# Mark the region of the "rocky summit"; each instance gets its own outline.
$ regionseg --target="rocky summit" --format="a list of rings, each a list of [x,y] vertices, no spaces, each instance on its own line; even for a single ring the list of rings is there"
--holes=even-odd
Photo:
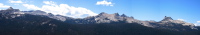
[[[165,16],[163,20],[156,22],[158,21],[152,21],[154,20],[149,21],[145,21],[134,19],[134,17],[126,16],[125,14],[119,15],[118,13],[110,14],[103,12],[95,16],[89,16],[85,18],[74,18],[60,15],[56,15],[39,10],[23,11],[18,10],[20,9],[14,9],[11,7],[5,10],[0,10],[0,35],[118,35],[134,35],[132,34],[139,35],[199,35],[199,26],[195,26],[194,24],[183,21],[177,20],[173,20],[172,17]],[[180,34],[177,34],[178,33]]]

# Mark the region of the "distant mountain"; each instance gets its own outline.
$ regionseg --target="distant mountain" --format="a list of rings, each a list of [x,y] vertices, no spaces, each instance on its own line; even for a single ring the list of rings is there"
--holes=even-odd
[[[21,11],[18,9],[14,9],[11,7],[5,10],[0,10],[0,35],[199,35],[199,27],[194,26],[194,24],[185,22],[183,21],[178,20],[174,20],[170,17],[165,16],[164,19],[158,22],[154,21],[143,21],[135,19],[132,17],[127,16],[124,14],[120,15],[117,13],[112,14],[108,14],[104,12],[101,13],[95,16],[91,16],[84,18],[75,18],[59,15],[54,15],[50,13],[47,13],[43,11],[38,10],[26,11]],[[180,34],[177,34],[178,33]]]
[[[66,20],[65,22],[69,23],[84,24],[92,24],[96,23],[94,24],[105,23],[135,23],[140,24],[144,26],[155,28],[164,29],[169,29],[178,31],[185,30],[197,30],[197,28],[195,28],[194,24],[185,22],[183,21],[178,20],[174,20],[170,17],[165,16],[163,20],[158,22],[154,21],[143,21],[132,18],[134,17],[129,17],[123,14],[121,15],[117,14],[119,13],[109,14],[103,12],[101,13],[100,14],[96,16],[92,16],[80,19],[78,19]]]
[[[151,25],[154,25],[152,26],[156,28],[167,29],[179,31],[190,30],[194,29],[197,30],[197,29],[194,24],[185,22],[183,21],[178,20],[174,20],[170,17],[165,16],[165,17],[162,21],[156,22],[150,22]]]

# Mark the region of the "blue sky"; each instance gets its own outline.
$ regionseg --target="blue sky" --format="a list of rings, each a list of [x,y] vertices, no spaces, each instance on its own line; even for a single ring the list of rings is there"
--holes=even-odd
[[[136,19],[141,20],[152,20],[159,21],[163,19],[165,15],[173,18],[175,20],[180,19],[178,20],[183,20],[187,22],[198,24],[200,23],[200,16],[198,15],[200,12],[200,0],[1,0],[0,3],[0,9],[5,9],[9,6],[11,6],[11,7],[25,11],[30,10],[39,10],[46,11],[48,13],[58,14],[73,17],[78,18],[82,18],[88,16],[93,16],[98,14],[102,12],[105,12],[110,14],[117,13],[122,14],[126,14],[128,16],[132,16]],[[60,11],[58,13],[58,10],[62,10]],[[76,14],[78,15],[75,15]]]

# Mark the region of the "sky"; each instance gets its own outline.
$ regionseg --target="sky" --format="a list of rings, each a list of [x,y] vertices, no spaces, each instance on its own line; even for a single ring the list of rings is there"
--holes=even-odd
[[[193,23],[200,26],[200,16],[197,14],[200,14],[200,0],[0,0],[0,9],[7,9],[8,7],[12,7],[16,9],[20,9],[22,11],[36,10],[40,10],[57,15],[57,14],[71,17],[78,18],[83,18],[89,16],[93,16],[97,15],[102,12],[105,12],[109,14],[118,13],[121,15],[122,14],[126,14],[127,16],[131,16],[135,18],[133,19],[144,20],[142,21],[152,20],[159,21],[163,19],[165,15],[173,18],[175,20],[181,20],[186,22]]]

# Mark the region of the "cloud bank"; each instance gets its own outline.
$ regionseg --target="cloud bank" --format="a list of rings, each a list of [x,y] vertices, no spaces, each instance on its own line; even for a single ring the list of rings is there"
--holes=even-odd
[[[0,8],[6,8],[10,7],[10,6],[2,4],[1,2],[0,4]]]
[[[44,11],[48,13],[51,13],[55,15],[62,15],[76,18],[81,18],[89,16],[93,16],[97,15],[97,14],[88,9],[81,7],[76,7],[70,6],[66,4],[61,4],[57,5],[55,2],[51,1],[44,1],[42,2],[46,5],[42,5],[42,7],[38,7],[34,5],[28,4],[23,4],[23,6],[27,7],[29,9],[40,10]]]
[[[111,2],[106,1],[108,0],[105,0],[101,1],[97,1],[96,5],[100,5],[107,6],[111,6],[115,5]]]
[[[43,1],[44,4],[55,5],[56,3],[52,1]]]
[[[193,24],[196,26],[200,26],[200,21],[197,21],[198,22]]]
[[[185,21],[184,19],[183,19],[178,19],[176,20]]]
[[[16,1],[12,0],[9,0],[9,3],[24,3],[20,0]]]

